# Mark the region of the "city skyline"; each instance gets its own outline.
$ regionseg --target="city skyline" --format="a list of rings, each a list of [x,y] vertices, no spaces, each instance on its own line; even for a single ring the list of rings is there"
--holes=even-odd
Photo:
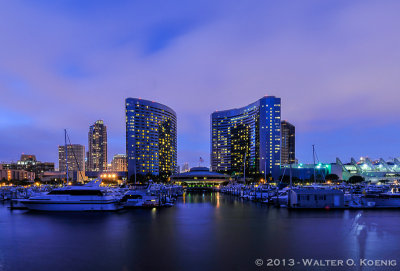
[[[311,145],[315,143],[319,159],[324,162],[334,162],[337,156],[347,162],[352,157],[368,156],[375,159],[397,157],[400,144],[397,115],[399,111],[397,104],[399,79],[395,71],[399,69],[397,50],[400,38],[392,33],[400,24],[396,11],[400,4],[396,1],[375,2],[371,1],[290,3],[286,2],[239,2],[235,5],[228,5],[225,1],[194,3],[171,2],[167,4],[159,1],[159,11],[154,11],[149,4],[127,3],[87,2],[86,4],[41,2],[35,4],[17,1],[1,5],[1,18],[7,22],[0,30],[3,37],[0,68],[0,161],[17,161],[21,153],[35,154],[42,161],[57,161],[57,145],[63,145],[63,128],[68,129],[72,143],[87,145],[87,126],[96,119],[102,119],[107,123],[109,155],[125,152],[125,136],[124,99],[131,96],[160,102],[176,110],[178,118],[178,165],[188,162],[194,166],[202,156],[209,165],[210,138],[209,115],[214,111],[240,107],[266,95],[282,97],[282,120],[287,120],[296,126],[296,155],[300,162],[312,162]],[[34,33],[27,44],[25,33]],[[97,103],[91,103],[95,95]]]

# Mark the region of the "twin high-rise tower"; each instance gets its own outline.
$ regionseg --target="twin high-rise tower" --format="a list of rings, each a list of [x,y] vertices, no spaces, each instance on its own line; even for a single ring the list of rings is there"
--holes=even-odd
[[[176,114],[171,108],[156,102],[133,98],[127,98],[125,102],[126,108],[126,149],[128,168],[128,179],[131,179],[134,173],[144,175],[149,174],[169,177],[171,174],[176,172],[177,164],[177,121]]]
[[[253,103],[241,108],[214,112],[211,116],[211,164],[212,170],[222,172],[233,174],[235,173],[240,174],[244,169],[251,174],[270,174],[276,177],[280,172],[281,132],[281,99],[273,96],[266,96]]]
[[[294,126],[288,133],[282,134],[281,119],[281,99],[273,96],[266,96],[251,104],[241,108],[215,112],[211,114],[211,170],[233,174],[241,174],[244,168],[249,174],[268,174],[274,177],[278,177],[280,173],[282,141],[282,137],[293,132],[293,136],[285,136],[285,146],[290,146],[290,151],[282,150],[285,155],[285,162],[294,160]],[[169,107],[155,102],[132,98],[127,98],[125,102],[126,108],[126,146],[128,169],[128,178],[132,178],[133,174],[139,174],[168,175],[177,171],[177,121],[175,112]],[[289,127],[285,123],[283,127]]]

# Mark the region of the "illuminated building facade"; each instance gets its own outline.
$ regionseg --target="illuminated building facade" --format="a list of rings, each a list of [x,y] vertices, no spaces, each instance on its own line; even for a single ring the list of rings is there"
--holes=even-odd
[[[359,161],[357,161],[352,157],[349,163],[344,163],[337,157],[335,163],[330,163],[302,164],[282,165],[281,174],[288,175],[291,168],[293,178],[297,178],[303,180],[314,181],[314,174],[316,175],[315,180],[318,182],[325,182],[327,174],[334,174],[338,176],[340,180],[349,181],[350,178],[356,176],[362,177],[366,182],[377,183],[384,181],[389,183],[392,182],[398,182],[400,179],[400,161],[397,157],[386,161],[381,158],[374,160],[367,157],[361,157]]]
[[[318,182],[327,182],[326,176],[330,174],[336,174],[341,180],[342,176],[342,168],[338,165],[334,163],[329,163],[307,164],[302,164],[304,163],[296,164],[292,163],[291,165],[287,164],[282,164],[281,171],[281,175],[289,176],[291,174],[294,181],[311,182],[309,183]],[[314,176],[315,173],[315,178]]]
[[[94,123],[94,125],[90,126],[88,136],[88,147],[89,147],[87,160],[88,170],[91,171],[103,171],[107,170],[107,128],[102,120],[99,120]]]
[[[114,155],[111,165],[111,170],[113,171],[122,172],[126,172],[127,170],[127,160],[126,155],[122,154],[116,154],[118,155]]]
[[[85,172],[85,146],[78,144],[72,144],[67,146],[68,163],[68,167],[69,171],[79,171]],[[65,147],[63,144],[62,146],[58,146],[59,156],[59,171],[66,171],[66,164]]]
[[[373,160],[367,157],[361,157],[359,161],[357,161],[352,157],[350,163],[343,164],[339,158],[336,159],[336,164],[342,168],[342,176],[339,176],[344,180],[349,180],[353,176],[359,176],[363,177],[365,181],[375,183],[377,183],[383,180],[390,181],[400,181],[400,158],[394,158],[386,161],[382,158],[377,159]]]
[[[25,180],[34,181],[35,177],[35,173],[30,171],[13,169],[4,169],[1,164],[0,167],[0,181],[4,182],[7,181],[13,181],[18,180],[20,181]]]
[[[246,172],[252,174],[270,174],[275,177],[280,173],[281,129],[281,99],[273,96],[267,96],[247,106],[241,108],[214,112],[211,116],[211,166],[213,171],[235,174],[242,174],[245,162]]]
[[[126,98],[126,147],[128,170],[128,179],[136,173],[144,175],[147,174],[168,176],[176,172],[177,164],[177,123],[176,114],[171,108],[156,102],[133,98]]]
[[[294,164],[296,159],[295,156],[295,126],[286,121],[282,121],[281,124],[281,164],[283,165],[290,164]]]

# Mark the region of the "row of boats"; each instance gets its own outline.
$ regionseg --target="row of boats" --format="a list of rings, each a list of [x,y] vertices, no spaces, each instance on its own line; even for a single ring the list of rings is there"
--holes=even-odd
[[[66,186],[50,190],[45,188],[44,191],[11,191],[17,194],[17,198],[12,199],[12,205],[16,208],[26,208],[30,210],[45,211],[115,211],[124,208],[145,208],[166,207],[173,206],[177,197],[183,194],[182,186],[157,184],[151,183],[144,187],[137,187],[113,188],[100,186],[102,179],[96,179],[85,185],[80,185]],[[19,195],[25,196],[25,198],[18,198]],[[7,193],[3,193],[4,200]]]
[[[314,185],[285,187],[280,189],[276,186],[267,185],[267,184],[256,186],[237,184],[229,184],[221,189],[221,192],[237,196],[244,199],[282,207],[297,208],[323,208],[327,207],[340,208],[400,208],[400,188],[397,184],[379,185]]]
[[[24,208],[41,211],[113,211],[125,208],[152,208],[173,206],[177,197],[183,194],[183,187],[176,185],[150,184],[144,187],[134,187],[114,188],[100,186],[102,179],[96,179],[85,185],[66,186],[54,189],[50,187],[32,188],[16,188],[0,189],[0,200],[12,199],[12,208]],[[234,195],[245,199],[283,207],[300,208],[400,208],[400,187],[396,185],[328,185],[297,186],[281,188],[269,185],[250,186],[232,183],[221,188],[220,192]]]

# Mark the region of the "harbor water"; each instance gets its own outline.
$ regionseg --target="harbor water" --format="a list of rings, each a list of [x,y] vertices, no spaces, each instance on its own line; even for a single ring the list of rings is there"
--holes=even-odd
[[[278,208],[240,199],[233,196],[214,192],[212,193],[188,193],[178,199],[174,207],[159,209],[138,209],[104,213],[50,213],[8,209],[9,203],[0,203],[0,270],[176,270],[352,270],[398,270],[400,265],[400,255],[397,250],[400,239],[400,210],[289,210],[285,208]],[[303,265],[303,259],[330,260],[354,260],[355,266],[331,267],[307,267]],[[360,266],[359,259],[396,261],[397,266],[392,267]],[[267,267],[268,259],[280,259],[280,263],[273,267]],[[287,264],[289,259],[294,259],[296,263],[294,267],[283,267],[283,259]]]

